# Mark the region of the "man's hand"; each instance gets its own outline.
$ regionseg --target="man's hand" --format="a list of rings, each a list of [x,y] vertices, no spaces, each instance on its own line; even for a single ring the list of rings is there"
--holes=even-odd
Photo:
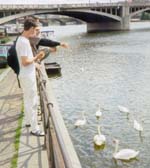
[[[69,48],[69,45],[66,43],[63,42],[59,45],[64,48]]]
[[[40,59],[44,58],[45,54],[45,52],[41,50],[36,56],[37,60],[42,60]]]

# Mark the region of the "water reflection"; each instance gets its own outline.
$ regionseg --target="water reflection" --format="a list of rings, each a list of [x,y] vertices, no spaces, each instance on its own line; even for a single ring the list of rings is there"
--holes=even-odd
[[[94,146],[95,151],[103,150],[105,148],[106,144],[100,145],[102,146],[97,146],[95,143]]]

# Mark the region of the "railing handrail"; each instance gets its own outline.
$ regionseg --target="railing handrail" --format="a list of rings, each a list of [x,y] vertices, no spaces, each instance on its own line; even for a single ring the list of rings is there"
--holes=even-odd
[[[48,79],[48,77],[45,71],[45,69],[42,69],[42,71],[39,70],[39,77],[41,81],[39,82],[46,81],[45,84],[41,83],[41,87],[42,87],[46,98],[48,111],[50,112],[50,115],[54,129],[56,135],[60,148],[64,162],[65,166],[65,168],[81,168],[81,165],[75,150],[70,137],[67,129],[65,125],[59,109],[57,102],[53,93],[53,92],[52,88]]]

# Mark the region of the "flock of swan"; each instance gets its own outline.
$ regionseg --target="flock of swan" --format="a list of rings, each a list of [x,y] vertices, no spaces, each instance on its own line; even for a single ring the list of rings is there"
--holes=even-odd
[[[139,153],[139,151],[136,151],[132,149],[124,149],[118,150],[119,146],[119,141],[118,139],[114,139],[115,146],[115,150],[113,154],[113,158],[116,160],[128,161],[132,159],[136,158]],[[105,145],[106,141],[106,136],[101,133],[100,124],[98,127],[98,134],[94,136],[93,140],[95,145],[99,146],[99,147],[103,145]],[[82,115],[83,118],[82,119],[78,119],[75,123],[74,125],[77,127],[85,125],[87,122],[87,120],[83,112]],[[141,132],[143,131],[143,127],[142,126],[136,119],[133,119],[133,128],[138,131]],[[118,108],[120,112],[128,114],[127,115],[127,117],[130,113],[130,110],[127,108],[123,106],[119,105]],[[102,116],[102,112],[100,106],[99,107],[95,114],[96,117],[99,118]]]

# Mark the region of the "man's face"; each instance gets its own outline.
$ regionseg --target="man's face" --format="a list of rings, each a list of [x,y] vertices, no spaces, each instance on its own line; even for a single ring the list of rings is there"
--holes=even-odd
[[[36,26],[35,31],[36,36],[39,36],[40,34],[40,29],[41,28],[37,27]]]
[[[36,35],[36,28],[35,27],[31,27],[29,30],[29,36],[32,37]]]

